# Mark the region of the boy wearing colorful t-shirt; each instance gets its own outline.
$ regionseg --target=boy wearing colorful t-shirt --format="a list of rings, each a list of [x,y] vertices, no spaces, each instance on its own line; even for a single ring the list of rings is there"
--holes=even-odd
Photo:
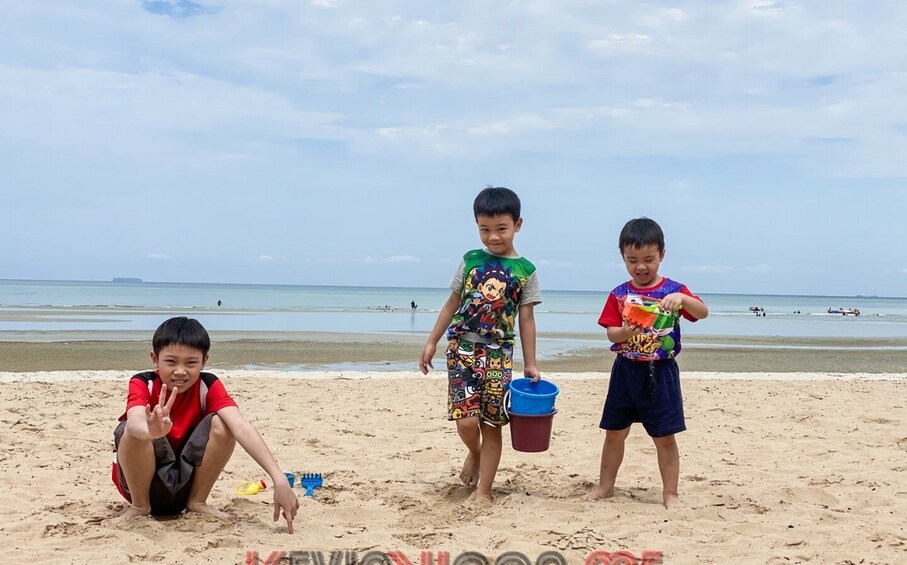
[[[162,323],[153,336],[151,358],[155,370],[138,374],[130,378],[127,405],[114,434],[116,452],[112,469],[113,483],[130,504],[122,518],[144,515],[176,515],[185,510],[227,518],[227,514],[207,505],[207,498],[238,442],[270,477],[274,488],[274,521],[282,514],[291,533],[299,502],[269,448],[254,426],[245,419],[219,379],[214,375],[203,371],[210,347],[210,339],[206,330],[197,320],[177,316]]]
[[[448,339],[447,354],[448,386],[448,419],[456,421],[458,435],[469,450],[460,475],[461,482],[469,486],[476,486],[476,498],[486,502],[492,502],[492,485],[500,460],[502,448],[501,429],[508,421],[503,409],[503,396],[511,380],[515,327],[518,320],[525,375],[536,381],[540,378],[536,363],[534,307],[541,299],[535,266],[515,251],[513,240],[523,223],[519,198],[513,191],[502,187],[489,187],[480,192],[474,202],[474,215],[484,248],[465,253],[450,285],[451,294],[442,309],[420,357],[419,366],[424,375],[428,373],[438,342],[445,333]]]
[[[663,502],[666,507],[678,505],[679,454],[674,435],[686,429],[685,425],[678,367],[674,358],[681,351],[680,319],[662,316],[669,324],[647,324],[650,318],[644,310],[642,317],[633,313],[634,306],[657,307],[657,311],[667,314],[678,312],[681,317],[693,322],[708,316],[708,307],[684,285],[660,275],[658,269],[665,253],[664,236],[659,224],[648,218],[638,218],[627,223],[620,234],[619,248],[631,280],[618,286],[610,293],[598,323],[606,328],[608,339],[613,343],[611,350],[617,353],[612,369],[600,427],[606,430],[601,460],[599,484],[584,499],[591,500],[613,496],[616,476],[623,457],[625,442],[633,422],[641,422],[655,444],[659,468],[663,483]]]

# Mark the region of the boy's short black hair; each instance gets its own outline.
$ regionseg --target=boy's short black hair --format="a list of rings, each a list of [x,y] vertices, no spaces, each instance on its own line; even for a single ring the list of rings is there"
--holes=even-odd
[[[488,186],[479,193],[474,202],[474,215],[477,220],[479,216],[490,217],[505,214],[510,216],[514,222],[519,221],[521,210],[521,205],[520,200],[516,193],[509,189],[504,187],[492,187]]]
[[[619,241],[619,248],[622,255],[626,249],[633,247],[640,248],[649,245],[656,245],[660,253],[665,250],[664,235],[662,229],[655,221],[646,217],[642,217],[631,220],[625,224],[620,234]]]
[[[171,318],[162,323],[155,332],[152,339],[153,350],[156,356],[164,348],[172,344],[182,345],[200,350],[206,356],[210,348],[210,338],[207,332],[199,321],[184,316]]]

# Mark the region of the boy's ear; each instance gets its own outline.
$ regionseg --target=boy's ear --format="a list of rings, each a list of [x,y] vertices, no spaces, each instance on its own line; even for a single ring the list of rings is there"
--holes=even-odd
[[[208,354],[206,354],[203,356],[202,365],[202,369],[207,363],[209,358]]]
[[[521,217],[519,217],[515,224],[515,232],[517,232],[519,231],[521,227],[523,222],[523,218]]]
[[[150,351],[150,357],[154,368],[158,368],[158,357],[154,351]]]
[[[658,260],[662,261],[664,259],[665,255],[665,249],[662,249],[660,253],[660,259]]]

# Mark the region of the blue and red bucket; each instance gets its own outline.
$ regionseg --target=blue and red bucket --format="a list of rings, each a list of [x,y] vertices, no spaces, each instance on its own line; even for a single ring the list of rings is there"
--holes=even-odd
[[[506,408],[510,420],[511,438],[513,448],[518,451],[527,452],[540,452],[545,451],[549,448],[553,425],[553,418],[557,411],[554,407],[559,388],[553,382],[541,380],[534,383],[528,378],[515,379],[510,383],[508,395],[510,404]]]

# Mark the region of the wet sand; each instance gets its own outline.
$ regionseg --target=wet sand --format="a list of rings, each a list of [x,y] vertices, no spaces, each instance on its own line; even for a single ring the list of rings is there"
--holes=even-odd
[[[690,337],[684,340],[684,349],[678,358],[682,371],[755,372],[897,373],[907,370],[907,340],[788,338]],[[209,369],[233,369],[255,367],[305,369],[319,369],[363,365],[379,371],[384,364],[393,369],[418,371],[416,363],[426,336],[417,334],[372,334],[240,332],[213,332]],[[148,332],[37,332],[13,334],[0,335],[0,371],[18,372],[76,370],[139,370],[149,365],[150,336]],[[613,356],[601,334],[540,334],[539,340],[559,344],[559,352],[538,361],[542,372],[609,372]],[[443,341],[439,346],[435,366],[443,366]],[[581,349],[569,350],[570,340],[582,342]]]

